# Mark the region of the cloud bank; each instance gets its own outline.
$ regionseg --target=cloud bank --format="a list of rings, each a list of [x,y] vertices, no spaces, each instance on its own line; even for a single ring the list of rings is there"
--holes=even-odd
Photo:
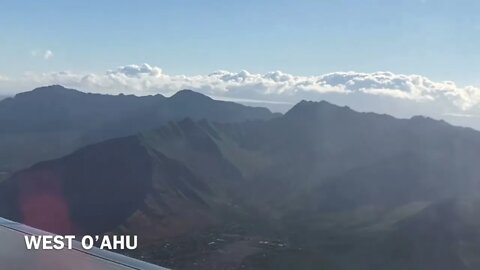
[[[247,103],[262,103],[275,110],[283,111],[302,99],[315,100],[327,100],[342,105],[347,105],[359,110],[393,114],[402,117],[407,117],[417,114],[421,114],[437,118],[445,118],[464,125],[474,126],[477,124],[465,123],[465,118],[476,118],[480,113],[480,88],[473,86],[459,86],[451,81],[433,81],[421,75],[404,75],[385,71],[369,73],[355,72],[337,72],[315,76],[298,76],[279,71],[257,74],[246,71],[233,72],[221,70],[205,75],[188,76],[184,75],[170,75],[163,72],[161,68],[147,64],[122,66],[102,73],[81,73],[65,71],[39,74],[29,73],[22,77],[7,82],[11,86],[36,87],[42,85],[59,84],[91,92],[136,94],[141,95],[159,94],[170,95],[181,89],[192,89],[213,97]],[[0,89],[5,90],[7,83],[2,83]]]

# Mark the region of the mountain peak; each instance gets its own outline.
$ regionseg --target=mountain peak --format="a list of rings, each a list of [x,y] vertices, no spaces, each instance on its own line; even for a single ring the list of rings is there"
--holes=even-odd
[[[297,116],[302,117],[312,115],[316,115],[320,113],[336,113],[341,112],[352,111],[348,106],[342,107],[335,105],[323,100],[318,102],[312,101],[303,100],[298,103],[288,111],[285,115],[286,117],[293,116]]]
[[[208,100],[212,100],[211,98],[205,95],[195,91],[187,89],[184,89],[177,92],[169,98],[174,99],[193,99],[198,100],[196,99]]]
[[[16,97],[26,96],[42,94],[43,95],[69,95],[73,94],[77,95],[80,94],[84,94],[84,93],[74,89],[66,88],[64,86],[58,85],[49,85],[51,86],[47,86],[36,88],[30,91],[17,94]]]
[[[51,85],[49,86],[45,86],[37,88],[36,88],[31,92],[40,92],[38,91],[47,92],[61,92],[66,91],[75,92],[79,92],[78,90],[70,89],[65,87],[61,85]]]

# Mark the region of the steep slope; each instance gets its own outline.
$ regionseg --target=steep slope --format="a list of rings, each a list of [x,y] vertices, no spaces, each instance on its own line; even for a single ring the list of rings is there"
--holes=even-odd
[[[46,87],[38,88],[32,91],[18,94],[14,97],[0,101],[0,180],[13,171],[33,164],[39,161],[59,157],[68,153],[82,146],[111,138],[132,135],[140,131],[158,127],[170,121],[176,121],[188,117],[196,120],[207,119],[218,122],[232,122],[250,119],[269,119],[276,116],[266,109],[250,107],[228,102],[214,100],[206,96],[187,90],[183,90],[169,98],[160,95],[140,97],[123,95],[116,96],[95,94],[89,94],[55,85]]]
[[[258,197],[268,203],[270,208],[278,205],[279,209],[300,204],[285,199],[292,197],[307,201],[309,197],[304,195],[312,192],[311,204],[340,206],[340,199],[350,200],[350,204],[358,205],[363,200],[367,204],[374,200],[373,196],[381,196],[376,203],[387,203],[386,199],[393,201],[398,196],[397,204],[413,197],[430,199],[457,195],[463,192],[470,192],[472,187],[478,187],[480,171],[474,161],[480,152],[480,134],[474,130],[454,127],[444,122],[418,117],[409,120],[397,119],[390,116],[355,112],[347,108],[338,107],[325,102],[319,103],[302,102],[296,106],[283,117],[264,122],[218,125],[229,137],[237,141],[239,146],[263,160],[264,168],[256,168],[254,179],[257,193],[264,195]],[[284,192],[289,196],[277,200],[267,196]],[[277,190],[272,193],[272,186]],[[355,200],[347,198],[355,196]]]
[[[16,174],[0,185],[0,214],[61,233],[66,230],[57,224],[39,223],[29,213],[41,213],[47,217],[59,214],[56,207],[30,210],[22,205],[36,196],[51,198],[61,197],[71,222],[75,233],[119,232],[139,234],[144,245],[132,254],[175,269],[339,269],[477,269],[480,256],[474,255],[480,245],[480,231],[475,213],[479,210],[476,196],[480,187],[480,167],[475,163],[480,157],[480,133],[474,130],[455,127],[443,122],[421,117],[398,119],[385,115],[358,112],[324,102],[304,102],[298,104],[283,116],[267,120],[256,120],[233,123],[218,123],[188,119],[173,121],[159,128],[143,132],[133,137],[104,142],[84,148],[64,158],[39,164]],[[115,205],[123,205],[110,215],[100,216]],[[183,91],[171,99],[185,99]],[[50,181],[61,183],[59,188]],[[71,186],[77,192],[69,192]]]
[[[390,269],[445,269],[479,269],[480,263],[478,253],[480,249],[480,221],[478,214],[480,207],[480,201],[477,197],[444,200],[433,204],[419,213],[397,224],[394,232],[379,245],[379,254],[383,254],[377,264],[381,268],[390,265],[396,265]],[[410,257],[408,261],[402,259],[406,256]]]
[[[80,150],[74,154],[61,159],[39,163],[28,170],[16,173],[12,178],[2,183],[1,200],[2,215],[18,220],[39,228],[60,233],[77,233],[106,231],[127,218],[139,207],[150,185],[149,178],[152,174],[152,168],[146,150],[141,147],[138,140],[134,137],[127,137],[89,146]]]
[[[239,172],[222,155],[212,138],[196,123],[189,119],[178,122],[172,122],[167,126],[152,132],[143,133],[136,136],[114,139],[88,146],[62,158],[39,163],[28,169],[16,173],[10,178],[0,183],[0,216],[19,221],[49,231],[60,233],[103,233],[114,229],[130,217],[149,220],[145,222],[130,222],[129,230],[138,230],[155,232],[156,237],[175,235],[174,231],[184,231],[193,227],[213,222],[215,217],[212,213],[226,205],[230,202],[233,186],[224,184],[226,179],[239,185],[241,180]],[[148,225],[154,221],[153,227]]]

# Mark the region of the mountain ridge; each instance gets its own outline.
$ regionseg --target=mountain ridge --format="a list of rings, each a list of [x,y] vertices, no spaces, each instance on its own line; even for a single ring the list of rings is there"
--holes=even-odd
[[[83,146],[111,138],[132,135],[138,132],[158,127],[170,121],[177,121],[187,117],[198,120],[203,118],[214,121],[223,122],[233,122],[251,119],[268,119],[279,116],[264,108],[243,106],[232,102],[218,101],[193,91],[185,90],[171,97],[165,97],[161,95],[143,96],[138,97],[133,95],[111,95],[87,93],[57,85],[37,88],[0,101],[0,174],[7,174],[42,160],[59,157]]]
[[[473,198],[480,185],[480,170],[474,161],[480,158],[480,132],[452,126],[444,122],[420,117],[401,119],[375,113],[361,113],[325,102],[301,102],[290,113],[270,119],[228,123],[184,118],[115,142],[120,143],[110,152],[111,140],[82,148],[68,156],[32,167],[0,183],[0,214],[21,221],[28,214],[12,215],[8,213],[22,213],[25,208],[14,204],[20,200],[14,196],[26,186],[41,193],[54,191],[72,212],[69,221],[76,226],[67,227],[69,233],[119,233],[138,234],[144,244],[133,256],[138,256],[159,264],[179,269],[223,269],[212,267],[212,262],[224,257],[223,248],[242,247],[249,255],[235,255],[237,260],[248,269],[287,269],[290,262],[305,261],[298,269],[311,269],[308,265],[323,266],[338,270],[359,269],[428,269],[448,270],[452,268],[474,270],[475,258],[469,255],[479,241],[456,234],[452,226],[469,229],[476,203],[454,203],[454,210],[450,210],[451,201]],[[437,213],[445,212],[453,221],[445,226],[450,237],[439,239],[441,259],[431,254],[422,258],[422,239],[432,240],[442,233],[441,228],[422,238],[417,236],[440,219]],[[115,199],[129,211],[113,211],[114,215],[97,216],[112,204],[91,191],[116,189]],[[56,174],[60,182],[74,187],[75,192],[69,192],[70,188],[46,190],[33,184],[48,178]],[[146,183],[142,192],[131,194],[129,186],[137,182]],[[125,185],[116,187],[114,180],[121,170]],[[140,169],[127,160],[143,161],[150,169]],[[413,249],[412,254],[397,258],[396,251],[407,252]],[[43,216],[57,215],[51,206]],[[40,223],[45,228],[62,229],[48,223]],[[468,238],[469,247],[459,247]],[[480,232],[473,228],[468,231],[473,234]],[[176,248],[163,248],[167,244]],[[463,213],[457,221],[457,213]]]
[[[225,122],[199,117],[198,112],[208,115],[211,99],[186,90],[180,92],[162,115],[169,115],[162,124],[129,136],[109,139],[82,147],[65,156],[42,162],[20,171],[0,182],[0,215],[57,233],[79,234],[134,234],[140,237],[142,244],[137,251],[127,254],[175,269],[276,269],[317,269],[321,267],[336,270],[404,269],[475,270],[478,264],[474,253],[480,249],[480,230],[474,226],[478,221],[474,214],[479,205],[476,192],[480,187],[480,170],[475,161],[480,159],[480,132],[421,116],[404,119],[373,113],[362,113],[326,102],[302,101],[284,115]],[[197,105],[194,118],[170,110],[186,100],[185,106]],[[238,107],[220,103],[217,110],[227,116]],[[129,119],[141,123],[143,115]]]

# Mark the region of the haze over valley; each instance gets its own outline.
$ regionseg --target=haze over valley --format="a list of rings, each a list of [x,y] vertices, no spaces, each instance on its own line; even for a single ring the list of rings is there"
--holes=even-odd
[[[25,139],[9,141],[1,146],[23,155],[3,156],[4,165],[36,163],[22,168],[11,167],[15,172],[6,172],[0,185],[0,216],[60,234],[126,233],[139,235],[141,247],[130,255],[175,269],[309,269],[407,269],[478,269],[479,230],[478,209],[479,168],[476,164],[480,154],[480,132],[420,116],[405,120],[374,113],[362,113],[326,102],[301,101],[284,114],[275,114],[265,109],[218,101],[188,90],[181,91],[169,98],[161,96],[143,97],[88,94],[51,85],[0,102],[0,112],[15,111],[16,115],[2,113],[2,126],[10,128],[0,133],[5,138],[45,137],[45,144],[25,146]],[[66,148],[48,143],[72,132],[77,140],[64,140]],[[24,121],[10,121],[7,116],[14,117]]]

